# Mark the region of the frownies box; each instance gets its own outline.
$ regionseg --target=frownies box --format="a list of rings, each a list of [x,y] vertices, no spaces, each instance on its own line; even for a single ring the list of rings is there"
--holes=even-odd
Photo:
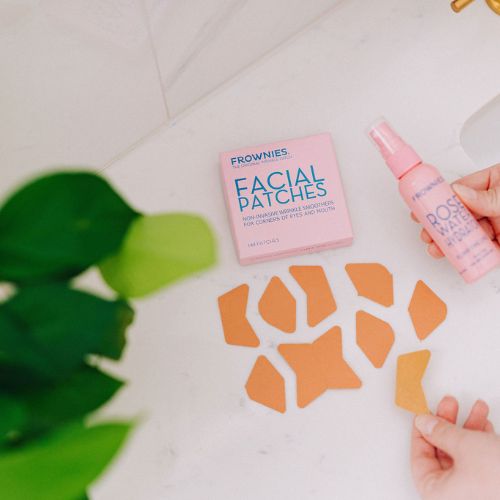
[[[349,245],[353,237],[350,220],[334,150],[330,134],[325,133],[298,139],[294,139],[221,153],[220,157],[223,183],[236,249],[240,263],[244,264]]]

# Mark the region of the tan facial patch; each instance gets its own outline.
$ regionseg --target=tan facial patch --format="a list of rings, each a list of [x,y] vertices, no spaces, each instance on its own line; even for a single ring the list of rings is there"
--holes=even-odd
[[[361,381],[343,358],[342,347],[342,335],[340,327],[335,326],[324,334],[311,344],[281,344],[278,348],[279,352],[294,371],[297,378],[297,405],[302,408],[306,406],[328,389],[357,388],[361,387]]]
[[[246,317],[246,312],[249,290],[248,285],[244,284],[231,290],[218,298],[219,310],[225,339],[228,344],[251,347],[256,347],[260,345],[260,342],[252,327]]]
[[[418,338],[422,340],[431,334],[445,319],[447,315],[447,305],[422,281],[418,281],[415,287],[408,309],[414,327]]]
[[[272,409],[282,413],[286,412],[285,382],[282,376],[265,356],[259,356],[256,361],[245,386],[248,396],[253,400]]]
[[[426,350],[422,350],[398,356],[397,366],[396,387],[396,396],[395,401],[398,406],[411,412],[417,414],[422,414],[429,413],[428,406],[421,382],[423,377],[431,355],[430,351]]]
[[[392,327],[384,321],[364,311],[361,310],[356,312],[356,340],[357,344],[371,362],[377,368],[382,367],[394,342],[394,333]]]
[[[309,326],[314,327],[327,317],[336,311],[337,307],[335,300],[324,271],[321,266],[292,266],[288,269],[292,275],[306,294],[307,296],[307,322]]]
[[[357,291],[358,295],[362,296],[387,307],[391,306],[394,302],[393,293],[393,277],[386,267],[378,263],[356,263],[352,264],[348,264],[344,267]]]
[[[258,304],[259,312],[263,319],[271,325],[286,333],[291,333],[295,332],[296,326],[296,301],[279,277],[273,277],[266,288]]]

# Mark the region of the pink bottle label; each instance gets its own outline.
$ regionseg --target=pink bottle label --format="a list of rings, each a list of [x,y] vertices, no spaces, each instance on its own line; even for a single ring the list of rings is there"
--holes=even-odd
[[[400,180],[400,190],[403,197],[418,219],[431,235],[435,242],[467,282],[474,281],[499,264],[500,257],[499,252],[470,211],[466,208],[447,182],[443,178],[435,168],[428,165],[419,165]]]

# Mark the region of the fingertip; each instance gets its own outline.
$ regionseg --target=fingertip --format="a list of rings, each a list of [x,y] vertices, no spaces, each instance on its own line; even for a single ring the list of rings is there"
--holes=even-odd
[[[487,403],[483,400],[478,398],[472,407],[471,411],[471,415],[474,415],[476,420],[482,419],[484,425],[485,425],[489,414],[489,407]]]
[[[496,433],[495,432],[494,426],[491,421],[488,420],[486,423],[484,431],[487,433],[492,434]]]
[[[452,184],[452,188],[459,197],[463,200],[471,201],[476,200],[478,196],[478,191],[473,188],[465,184],[458,182]]]
[[[445,395],[441,400],[438,405],[436,415],[439,416],[448,415],[451,413],[457,413],[459,405],[457,399],[450,395]]]
[[[420,436],[421,434],[418,428],[417,427],[416,423],[417,415],[414,415],[413,417],[412,434],[415,435]]]
[[[465,429],[473,430],[482,431],[486,430],[486,426],[488,421],[489,407],[485,401],[478,399],[474,404],[471,409],[469,415],[464,424]]]
[[[444,255],[440,248],[433,242],[428,245],[427,249],[427,253],[432,257],[438,259],[440,259],[444,257]]]
[[[424,436],[430,436],[436,426],[441,420],[435,416],[428,414],[423,415],[417,415],[414,422],[416,429]]]
[[[452,401],[458,404],[458,401],[453,395],[447,394],[446,395],[445,394],[441,400],[442,401]]]
[[[443,396],[438,405],[438,409],[444,407],[448,407],[452,406],[454,407],[458,407],[458,402],[457,400],[454,396],[446,394],[448,395]]]
[[[484,400],[480,399],[479,399],[475,402],[474,406],[483,413],[487,415],[488,413],[489,415],[489,406]]]
[[[491,240],[495,240],[496,236],[495,231],[493,227],[491,222],[486,218],[482,218],[484,219],[479,219],[478,222],[479,224]]]
[[[434,241],[426,229],[422,229],[420,235],[421,240],[425,243],[430,244]]]

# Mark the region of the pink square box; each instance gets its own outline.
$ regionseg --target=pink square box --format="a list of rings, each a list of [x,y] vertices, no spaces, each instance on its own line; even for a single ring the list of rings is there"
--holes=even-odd
[[[270,259],[351,245],[353,237],[351,225],[333,145],[330,134],[325,133],[303,138],[283,141],[221,153],[220,158],[223,184],[238,258],[241,264],[248,264]]]

